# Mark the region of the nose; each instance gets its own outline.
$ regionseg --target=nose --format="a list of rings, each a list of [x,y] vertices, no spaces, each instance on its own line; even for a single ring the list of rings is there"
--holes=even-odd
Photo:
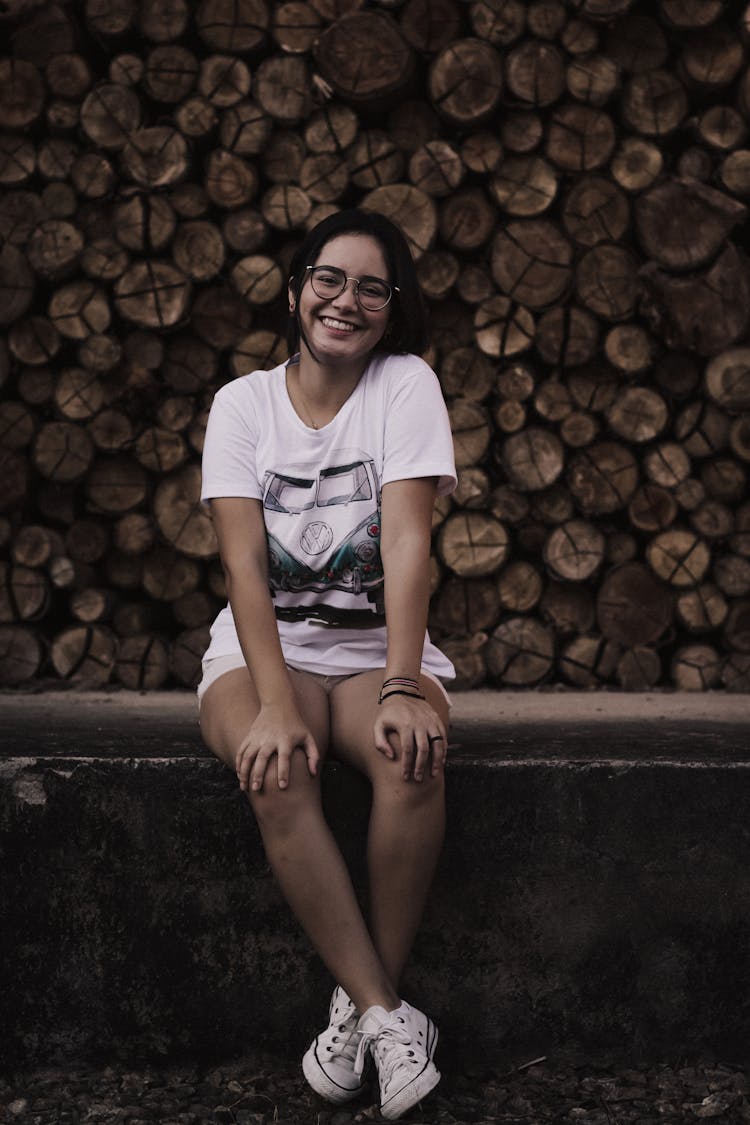
[[[332,303],[346,307],[357,307],[359,303],[358,300],[358,282],[356,278],[347,278],[345,285],[342,291],[333,299]]]

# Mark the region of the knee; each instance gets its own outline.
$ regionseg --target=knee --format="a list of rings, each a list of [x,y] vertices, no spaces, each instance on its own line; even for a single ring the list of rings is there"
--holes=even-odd
[[[314,806],[319,804],[319,789],[317,780],[310,776],[304,753],[300,750],[293,754],[288,787],[281,789],[278,784],[277,761],[274,757],[268,766],[261,791],[248,791],[248,799],[261,829],[266,829],[279,833],[288,833],[301,823],[305,813]]]
[[[445,785],[444,770],[440,770],[434,775],[427,771],[421,781],[403,778],[401,760],[389,761],[386,758],[387,766],[373,782],[373,795],[377,801],[386,801],[405,810],[413,811],[435,807],[442,808],[445,801]]]

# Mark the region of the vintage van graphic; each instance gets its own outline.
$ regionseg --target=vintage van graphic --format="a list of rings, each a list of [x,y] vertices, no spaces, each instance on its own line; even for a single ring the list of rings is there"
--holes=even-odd
[[[376,589],[382,586],[383,572],[380,554],[380,489],[372,458],[360,450],[337,450],[334,464],[320,470],[315,464],[286,465],[283,471],[270,471],[265,474],[263,502],[268,544],[271,589],[282,591],[315,591],[340,590],[355,594],[367,592],[374,601]]]

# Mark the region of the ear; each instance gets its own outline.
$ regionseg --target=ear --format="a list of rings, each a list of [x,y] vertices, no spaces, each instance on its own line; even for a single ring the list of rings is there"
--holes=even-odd
[[[296,305],[296,294],[293,285],[294,278],[290,277],[288,281],[288,290],[289,312],[294,312]]]

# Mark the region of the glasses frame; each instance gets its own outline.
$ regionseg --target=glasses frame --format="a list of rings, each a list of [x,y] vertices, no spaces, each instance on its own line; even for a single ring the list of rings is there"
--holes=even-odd
[[[323,264],[317,265],[307,265],[304,270],[309,274],[311,286],[317,297],[323,300],[327,299],[334,300],[343,293],[349,280],[354,282],[355,295],[360,306],[364,311],[374,312],[381,311],[389,305],[395,293],[400,293],[399,287],[388,283],[382,279],[369,275],[359,278],[348,276],[339,267],[327,266]],[[384,303],[376,308],[368,308],[362,303],[359,292],[360,283],[369,281],[376,281],[388,289],[388,296]],[[314,284],[314,274],[315,270],[326,270],[343,276],[343,282],[338,292],[333,295],[325,296],[318,293]]]

